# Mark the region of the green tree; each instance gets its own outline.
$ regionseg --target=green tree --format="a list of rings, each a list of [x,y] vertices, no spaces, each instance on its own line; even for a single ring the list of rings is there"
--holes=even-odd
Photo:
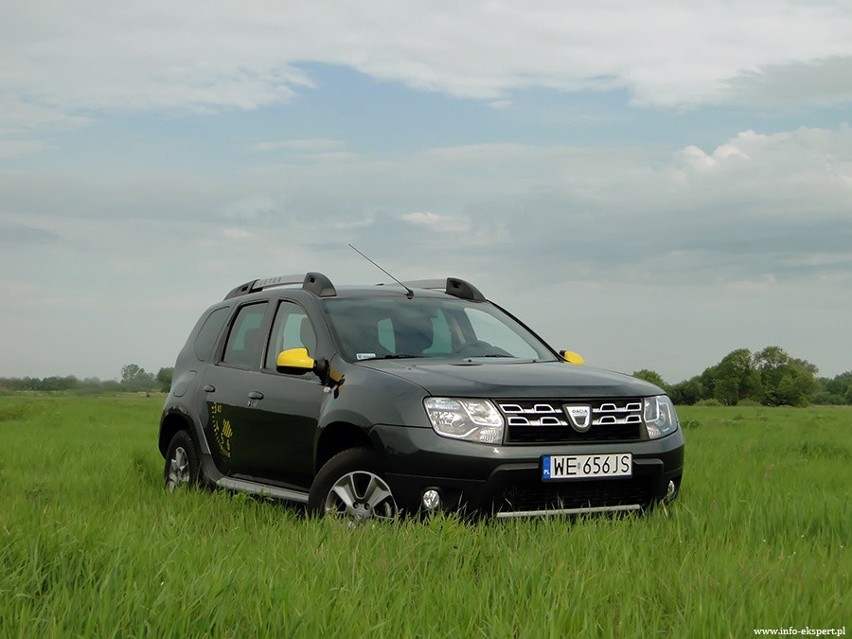
[[[156,376],[156,381],[160,384],[160,391],[167,392],[170,390],[172,382],[174,369],[171,367],[166,368],[160,368]]]
[[[51,376],[36,381],[35,385],[37,390],[48,391],[61,391],[73,389],[79,385],[79,381],[76,377],[72,376],[61,377],[57,376]]]
[[[818,388],[816,379],[817,367],[805,360],[793,358],[780,347],[776,346],[770,346],[754,354],[753,359],[754,364],[759,374],[763,391],[761,400],[764,404],[774,406],[782,405],[805,406],[809,404]]]
[[[701,395],[699,399],[710,399],[714,397],[717,370],[717,366],[710,366],[703,371],[698,378],[701,389]]]
[[[849,390],[852,389],[852,370],[838,375],[828,381],[826,389],[830,392],[841,395],[846,395]]]
[[[725,356],[714,369],[713,397],[722,403],[728,405],[734,405],[742,399],[759,399],[761,395],[761,379],[752,362],[752,355],[748,349],[743,348],[733,351]]]
[[[669,385],[664,380],[660,374],[652,370],[646,369],[642,369],[638,371],[634,371],[633,376],[656,385],[663,389],[667,394],[669,391]]]
[[[675,404],[682,405],[691,405],[703,398],[703,389],[699,375],[690,379],[680,382],[672,386],[670,390],[670,397]]]
[[[819,378],[817,381],[817,389],[813,398],[814,403],[839,405],[844,404],[852,404],[852,370],[838,375],[833,378]]]
[[[728,377],[723,377],[716,380],[714,392],[714,398],[724,405],[731,406],[736,405],[740,398],[738,391],[738,384],[736,379]]]
[[[133,363],[122,366],[121,373],[121,384],[124,389],[130,391],[135,391],[152,390],[157,387],[157,383],[152,374],[145,371],[145,369]]]

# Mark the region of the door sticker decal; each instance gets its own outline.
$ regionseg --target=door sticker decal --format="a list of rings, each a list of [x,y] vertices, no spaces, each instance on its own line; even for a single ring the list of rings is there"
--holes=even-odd
[[[233,431],[230,420],[222,418],[222,405],[217,403],[210,404],[211,420],[214,437],[219,450],[223,457],[227,458],[231,458],[231,439]]]

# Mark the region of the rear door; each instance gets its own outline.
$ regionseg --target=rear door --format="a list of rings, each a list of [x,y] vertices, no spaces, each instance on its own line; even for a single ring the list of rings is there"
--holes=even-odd
[[[207,417],[205,428],[205,435],[217,466],[226,474],[245,474],[256,464],[252,458],[255,453],[256,445],[251,436],[251,422],[257,415],[251,410],[257,378],[261,375],[260,370],[271,318],[270,305],[267,300],[245,304],[238,308],[228,329],[225,345],[216,364],[206,368],[202,382],[202,387],[206,395]]]

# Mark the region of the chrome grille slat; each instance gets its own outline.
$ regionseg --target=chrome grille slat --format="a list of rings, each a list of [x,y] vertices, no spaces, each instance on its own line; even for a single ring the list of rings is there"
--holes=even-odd
[[[621,402],[608,401],[600,403],[598,407],[592,406],[592,413],[593,415],[592,424],[594,426],[598,425],[603,426],[621,424],[641,424],[642,420],[642,402],[638,401],[631,401]]]
[[[624,406],[620,407],[611,402],[600,404],[600,406],[592,409],[594,413],[609,412],[615,412],[619,413],[630,412],[637,412],[641,413],[642,409],[642,402],[632,402],[628,403]]]
[[[562,409],[561,404],[546,402],[530,402],[516,403],[499,403],[500,409],[506,417],[508,426],[531,427],[570,427],[570,424]]]
[[[637,414],[630,414],[621,419],[613,415],[605,415],[592,421],[592,425],[622,424],[641,423],[642,421],[641,415]]]
[[[507,427],[506,444],[584,443],[640,440],[643,434],[642,423],[643,402],[636,398],[600,399],[568,399],[554,400],[510,400],[496,403],[506,419]],[[578,432],[572,425],[564,406],[589,406],[591,410],[590,428],[585,432]]]
[[[550,404],[539,403],[532,406],[532,412],[539,413],[559,413],[562,411],[560,409]]]

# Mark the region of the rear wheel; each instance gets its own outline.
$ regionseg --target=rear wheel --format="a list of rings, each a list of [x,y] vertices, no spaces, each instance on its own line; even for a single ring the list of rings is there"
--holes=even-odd
[[[330,459],[320,470],[315,479],[310,492],[308,507],[310,513],[316,516],[332,516],[350,520],[353,523],[362,523],[369,520],[388,521],[395,519],[399,511],[390,487],[384,478],[379,457],[372,451],[362,447],[341,452]]]
[[[199,456],[195,445],[190,436],[184,429],[174,435],[168,447],[164,469],[164,487],[170,493],[181,486],[198,486],[200,482],[200,471]]]

